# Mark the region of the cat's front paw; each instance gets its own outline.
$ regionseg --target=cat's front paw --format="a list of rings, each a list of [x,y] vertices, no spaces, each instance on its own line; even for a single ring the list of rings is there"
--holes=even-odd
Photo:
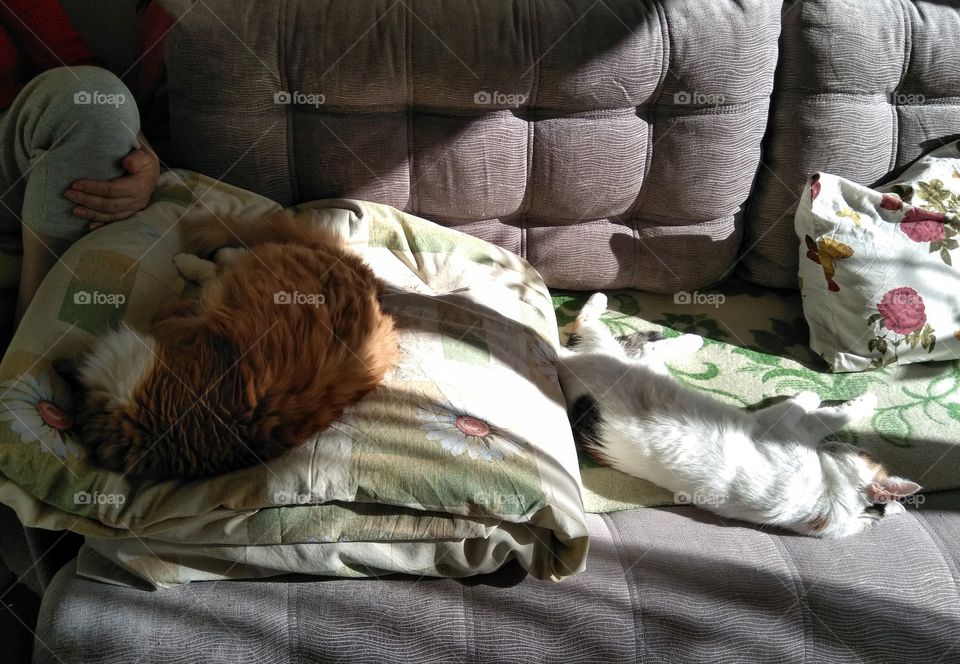
[[[845,403],[842,407],[849,412],[852,421],[865,419],[874,413],[878,405],[878,397],[872,393],[868,392]]]
[[[794,395],[790,400],[806,412],[812,412],[818,409],[821,404],[821,397],[817,393],[810,391],[801,391]]]
[[[173,262],[181,276],[185,279],[198,283],[202,283],[207,280],[213,278],[216,274],[216,264],[189,253],[180,253],[173,257]]]
[[[248,249],[240,247],[222,247],[213,254],[213,260],[216,265],[223,267],[232,265],[245,255],[249,253]]]
[[[684,334],[680,336],[670,339],[671,344],[675,349],[678,355],[686,355],[695,353],[703,347],[704,341],[702,337],[692,334]]]

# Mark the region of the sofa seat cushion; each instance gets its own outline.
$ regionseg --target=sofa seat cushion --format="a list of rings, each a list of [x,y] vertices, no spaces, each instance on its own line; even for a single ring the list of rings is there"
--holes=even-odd
[[[37,630],[35,664],[189,661],[196,663],[326,661],[361,662],[635,662],[802,661],[847,663],[917,661],[956,662],[956,635],[960,627],[960,562],[955,544],[960,536],[960,492],[933,496],[921,510],[882,520],[863,535],[843,540],[818,540],[718,519],[693,507],[657,508],[587,516],[591,545],[586,572],[559,583],[538,581],[513,566],[491,576],[460,580],[401,577],[361,580],[288,578],[258,582],[237,581],[199,583],[151,593],[78,579],[70,565],[61,570],[45,597]]]

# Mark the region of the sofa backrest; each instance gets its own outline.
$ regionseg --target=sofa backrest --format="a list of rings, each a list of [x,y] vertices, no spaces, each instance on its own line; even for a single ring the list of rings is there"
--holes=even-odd
[[[325,197],[351,197],[386,203],[497,243],[527,258],[553,287],[582,289],[632,287],[661,292],[697,289],[739,272],[760,284],[795,287],[798,261],[792,214],[806,173],[824,169],[868,184],[919,155],[927,145],[959,129],[958,0],[796,0],[330,0],[159,0],[178,21],[167,39],[171,126],[176,163],[290,204]]]
[[[757,171],[777,55],[779,4],[769,0],[569,1],[420,0],[164,0],[165,7],[179,21],[166,40],[172,132],[177,163],[289,203],[326,197],[355,197],[389,204],[497,243],[527,258],[552,286],[579,288],[636,287],[665,292],[695,288],[722,278],[733,266],[743,233],[743,208]]]
[[[784,4],[781,55],[764,155],[746,226],[741,265],[744,277],[766,286],[797,287],[798,244],[794,231],[794,215],[807,174],[823,170],[868,185],[877,184],[928,152],[960,137],[960,0],[799,0]]]

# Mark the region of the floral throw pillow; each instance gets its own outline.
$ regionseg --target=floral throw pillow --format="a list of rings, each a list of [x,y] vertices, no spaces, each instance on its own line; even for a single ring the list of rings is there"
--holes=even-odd
[[[934,151],[913,165],[898,182],[875,190],[823,172],[812,175],[808,182],[796,214],[795,226],[800,242],[800,279],[804,313],[811,330],[810,345],[836,372],[855,371],[901,364],[960,358],[960,166],[960,141]]]

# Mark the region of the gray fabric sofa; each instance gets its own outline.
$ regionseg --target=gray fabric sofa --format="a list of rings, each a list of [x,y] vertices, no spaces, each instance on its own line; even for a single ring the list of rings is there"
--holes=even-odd
[[[601,0],[535,1],[165,0],[180,20],[167,38],[171,124],[176,163],[271,196],[283,204],[341,195],[387,203],[503,245],[532,261],[551,287],[581,289],[632,287],[667,293],[704,287],[737,273],[767,287],[795,287],[797,258],[791,215],[807,170],[828,170],[870,185],[960,133],[960,2],[940,0]],[[46,587],[34,655],[36,662],[396,661],[960,662],[960,513],[960,492],[942,492],[918,509],[851,540],[825,542],[718,520],[694,507],[668,507],[590,516],[592,543],[587,572],[557,585],[526,578],[512,566],[492,576],[460,581],[431,579],[322,580],[306,578],[196,584],[152,594],[78,579],[68,562]],[[323,103],[274,103],[277,92],[323,95]],[[31,572],[43,586],[58,568],[41,559]]]
[[[157,593],[118,588],[75,578],[70,564],[61,570],[48,590],[37,629],[36,662],[399,662],[959,662],[957,631],[960,607],[956,586],[960,522],[955,513],[960,495],[932,499],[925,510],[883,524],[856,540],[826,542],[795,536],[765,532],[685,507],[651,509],[589,516],[591,548],[587,572],[558,584],[526,578],[513,566],[495,575],[461,581],[394,577],[374,580],[319,580],[307,578],[192,584]]]

